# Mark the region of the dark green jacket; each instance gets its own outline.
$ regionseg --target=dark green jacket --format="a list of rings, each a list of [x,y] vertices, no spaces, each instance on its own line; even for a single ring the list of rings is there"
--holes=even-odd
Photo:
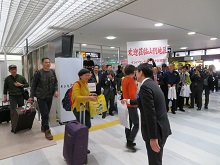
[[[5,78],[4,87],[3,94],[6,95],[7,95],[8,92],[9,94],[10,95],[20,95],[22,94],[21,87],[16,87],[14,84],[16,81],[24,85],[23,88],[25,88],[29,87],[29,85],[25,78],[21,75],[17,74],[14,78],[12,75],[9,75],[9,76]]]
[[[42,69],[37,71],[36,71],[34,75],[32,80],[31,87],[30,97],[33,98],[34,96],[38,98],[39,99],[43,99],[52,98],[56,90],[57,92],[58,88],[58,83],[55,72],[51,69],[49,71],[45,71]]]

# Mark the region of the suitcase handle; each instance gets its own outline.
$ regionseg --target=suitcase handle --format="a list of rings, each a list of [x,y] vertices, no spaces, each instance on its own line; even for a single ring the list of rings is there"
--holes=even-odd
[[[86,112],[85,111],[86,111],[85,107],[86,109],[86,105],[82,103],[80,103],[80,123],[85,125],[85,116]],[[84,110],[83,117],[83,124],[81,120],[82,120],[82,107],[84,107],[85,112]]]

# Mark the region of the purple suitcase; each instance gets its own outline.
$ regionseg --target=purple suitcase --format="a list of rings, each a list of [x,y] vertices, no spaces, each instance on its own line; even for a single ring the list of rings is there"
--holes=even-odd
[[[88,140],[88,127],[82,124],[76,120],[75,120],[67,123],[65,127],[64,141],[63,150],[63,155],[68,165],[80,165],[87,164],[87,158]],[[84,119],[85,119],[85,115],[84,114]],[[80,115],[81,117],[81,112]],[[84,121],[85,124],[85,120]]]

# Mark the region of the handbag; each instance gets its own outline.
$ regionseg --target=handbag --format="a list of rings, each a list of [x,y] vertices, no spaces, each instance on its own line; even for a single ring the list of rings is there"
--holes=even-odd
[[[97,96],[98,101],[97,102],[91,101],[89,101],[89,108],[90,116],[92,117],[97,116],[97,115],[107,111],[107,107],[105,97],[102,93],[101,95]]]

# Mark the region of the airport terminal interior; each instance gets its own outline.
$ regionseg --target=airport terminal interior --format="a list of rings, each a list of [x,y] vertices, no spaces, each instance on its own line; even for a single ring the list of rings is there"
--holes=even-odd
[[[127,66],[133,65],[132,78],[136,84],[135,99],[139,99],[139,93],[143,84],[139,80],[139,65],[146,64],[152,71],[152,79],[156,84],[162,95],[160,99],[168,118],[172,134],[167,137],[163,150],[162,165],[220,165],[220,35],[219,8],[220,0],[97,0],[0,0],[0,105],[0,160],[0,165],[81,165],[85,164],[92,165],[158,165],[153,163],[149,164],[150,157],[143,139],[141,126],[144,122],[141,118],[143,111],[148,111],[148,106],[141,111],[137,105],[137,113],[139,117],[139,130],[135,136],[136,146],[130,146],[130,140],[126,139],[125,128],[134,129],[130,126],[135,122],[128,115],[130,104],[133,98],[125,98],[122,87],[123,78],[129,76],[125,74]],[[55,88],[49,116],[51,134],[47,134],[48,129],[41,123],[45,122],[42,118],[43,113],[41,99],[35,94],[30,104],[28,99],[24,100],[25,107],[19,111],[24,115],[21,127],[28,125],[29,119],[33,114],[32,109],[36,110],[31,125],[17,131],[14,127],[15,115],[12,121],[13,98],[12,91],[6,81],[14,71],[27,81],[27,86],[24,82],[17,86],[14,80],[12,89],[25,89],[30,97],[33,92],[33,84],[40,85],[36,82],[36,73],[43,74],[40,71],[49,66],[58,81]],[[100,111],[92,115],[92,110],[90,112],[91,127],[88,134],[87,160],[83,163],[73,163],[77,159],[82,159],[74,148],[76,144],[72,141],[70,145],[65,145],[67,138],[66,130],[68,122],[78,119],[76,110],[73,87],[78,84],[78,91],[83,87],[78,80],[80,76],[86,75],[88,70],[89,77],[87,87],[93,93],[90,97],[98,98],[99,105],[109,112]],[[74,113],[65,108],[66,95],[70,98],[69,103]],[[50,81],[46,81],[45,89],[51,90]],[[119,100],[123,95],[128,107]],[[170,79],[165,76],[169,73],[175,73]],[[7,110],[11,119],[4,119]],[[103,100],[109,105],[101,104],[99,100]],[[43,64],[49,59],[50,65]],[[23,97],[25,92],[18,90]],[[64,153],[67,146],[69,154]],[[69,161],[66,157],[71,157],[73,162]],[[92,100],[88,106],[92,109]],[[121,110],[124,104],[127,110]],[[32,110],[28,114],[28,105]],[[67,94],[69,88],[73,93]],[[85,68],[84,72],[80,75],[80,71]],[[113,94],[113,100],[108,94]],[[173,78],[176,82],[171,85]],[[52,135],[53,139],[48,136]],[[110,82],[109,86],[106,82]]]

